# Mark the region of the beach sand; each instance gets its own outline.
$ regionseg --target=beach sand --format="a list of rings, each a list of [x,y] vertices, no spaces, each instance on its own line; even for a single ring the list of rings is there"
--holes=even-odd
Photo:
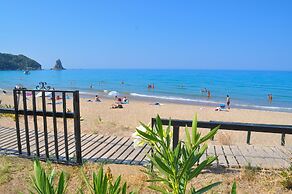
[[[114,101],[110,99],[102,99],[102,102],[87,102],[89,98],[80,98],[81,118],[82,116],[81,127],[82,133],[90,133],[121,136],[131,136],[137,126],[139,126],[139,122],[147,123],[151,122],[151,118],[159,114],[161,118],[167,118],[191,120],[197,112],[199,121],[218,121],[239,122],[252,123],[275,124],[288,124],[292,125],[292,113],[278,112],[232,108],[229,112],[220,112],[214,111],[215,107],[202,106],[196,105],[177,104],[169,102],[166,102],[159,106],[153,105],[148,101],[130,99],[130,103],[126,105],[125,104],[123,109],[112,109],[110,108]],[[224,144],[246,144],[246,132],[237,132],[220,130],[216,136],[213,143]],[[251,144],[274,145],[280,145],[281,134],[277,134],[257,133],[253,132],[251,138]],[[15,127],[13,119],[6,117],[0,117],[0,126]],[[0,98],[3,104],[13,104],[12,96],[0,94]],[[292,145],[292,139],[291,135],[286,135],[286,145]],[[58,129],[61,133],[63,129],[62,119],[58,119]],[[52,119],[48,119],[48,128],[52,131]],[[68,127],[69,130],[73,131],[73,122],[70,120]],[[33,130],[33,121],[31,116],[28,123]],[[42,129],[42,117],[39,117],[39,128]],[[57,111],[61,111],[63,106],[59,103],[57,106]],[[72,110],[72,100],[68,100],[69,109]],[[20,119],[21,127],[23,127],[23,117]],[[41,110],[41,105],[39,101],[37,107]],[[202,129],[203,133],[207,133],[208,129]],[[28,106],[30,107],[31,101],[28,101]],[[49,110],[51,109],[51,105],[47,105]]]

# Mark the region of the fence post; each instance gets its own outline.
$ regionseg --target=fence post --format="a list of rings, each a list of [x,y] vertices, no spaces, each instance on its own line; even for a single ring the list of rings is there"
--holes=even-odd
[[[281,145],[284,146],[285,146],[285,133],[282,133],[281,138]]]
[[[18,107],[18,100],[19,100],[17,96],[17,93],[21,91],[14,89],[13,92],[14,102],[15,118],[16,130],[17,138],[18,146],[18,150],[19,154],[22,154],[22,148],[21,144],[20,129],[19,122]]]
[[[250,144],[251,132],[252,131],[248,131],[247,134],[247,144]]]
[[[74,91],[73,95],[73,99],[74,117],[74,131],[75,139],[76,157],[76,161],[78,164],[82,164],[81,144],[81,140],[80,117],[80,108],[79,95],[79,91]]]
[[[27,106],[26,91],[24,90],[22,91],[23,105],[23,110],[24,120],[25,130],[25,134],[27,154],[29,156],[31,155],[30,148],[30,141],[29,132],[28,119],[27,110]]]
[[[173,150],[177,147],[179,140],[179,126],[173,126]]]

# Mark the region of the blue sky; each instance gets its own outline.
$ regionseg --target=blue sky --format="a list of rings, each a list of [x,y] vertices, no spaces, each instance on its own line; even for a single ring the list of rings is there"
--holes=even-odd
[[[29,0],[25,1],[2,1],[0,8],[0,52],[26,55],[40,62],[44,68],[50,68],[59,57],[62,61],[64,66],[68,68],[161,68],[214,69],[245,69],[292,70],[292,1],[286,0],[277,1],[261,0],[217,0],[191,1],[183,0],[179,1],[167,0],[100,1],[38,1]]]

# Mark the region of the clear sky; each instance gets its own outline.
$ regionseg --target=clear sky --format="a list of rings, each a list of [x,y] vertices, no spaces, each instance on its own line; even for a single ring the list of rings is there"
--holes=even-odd
[[[0,52],[26,55],[40,62],[44,68],[50,68],[59,57],[62,61],[64,66],[68,68],[178,68],[201,69],[256,69],[279,70],[292,70],[292,0],[286,0],[199,0],[165,0],[151,0],[89,1],[59,0],[53,1],[21,0],[1,1],[0,8]]]

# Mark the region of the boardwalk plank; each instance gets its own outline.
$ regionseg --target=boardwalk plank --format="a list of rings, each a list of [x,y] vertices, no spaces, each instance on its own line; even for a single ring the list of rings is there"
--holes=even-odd
[[[218,159],[212,164],[222,166],[235,168],[247,166],[249,162],[253,166],[257,166],[263,168],[287,168],[291,162],[291,155],[292,147],[282,146],[270,146],[248,145],[209,145],[208,148],[200,160],[203,161],[207,156],[214,155],[218,156]],[[112,163],[138,165],[144,165],[149,164],[149,162],[146,155],[150,153],[150,147],[145,145],[145,146],[138,148],[134,148],[132,140],[128,137],[105,136],[90,134],[83,134],[81,138],[82,152],[84,160]],[[0,127],[0,154],[9,154],[18,155],[18,151],[16,133],[16,129],[12,128]],[[58,148],[60,159],[65,159],[65,145],[63,133],[58,133]],[[50,159],[54,159],[55,148],[53,132],[48,132],[48,145],[49,149]],[[75,150],[75,141],[74,134],[68,134],[68,149],[70,154],[70,158],[74,158]],[[29,133],[30,148],[32,156],[36,154],[35,135],[32,129]],[[43,131],[39,131],[39,140],[41,157],[45,157],[44,135]],[[23,128],[20,131],[23,155],[27,154],[25,134]]]
[[[124,138],[117,149],[112,153],[108,156],[107,155],[106,161],[109,163],[114,163],[116,159],[124,153],[127,149],[131,147],[132,144],[130,143],[132,142],[130,138]]]
[[[127,156],[123,162],[125,164],[130,164],[137,158],[139,154],[142,154],[144,149],[146,148],[146,143],[143,147],[135,148],[133,152],[131,152],[131,154]]]
[[[262,146],[263,151],[265,151],[272,159],[273,157],[274,164],[278,166],[281,168],[286,168],[290,165],[289,164],[286,160],[282,159],[282,157],[276,152],[273,151],[275,150],[272,150],[270,146]],[[275,167],[273,164],[273,168],[275,168]]]
[[[143,149],[141,153],[130,163],[134,165],[139,165],[142,161],[143,163],[143,159],[145,159],[145,162],[149,160],[146,159],[148,153],[150,152],[151,148],[150,146],[146,145],[145,149]]]
[[[229,167],[236,168],[240,167],[239,166],[239,165],[235,157],[230,149],[231,148],[227,145],[223,145],[222,148],[227,160]]]
[[[231,152],[232,152],[239,165],[239,167],[243,167],[248,165],[248,162],[247,161],[241,152],[238,148],[238,146],[234,145],[230,145],[229,147]]]
[[[106,136],[101,138],[93,140],[92,142],[86,151],[84,151],[83,156],[85,160],[88,160],[90,157],[87,155],[94,156],[91,154],[94,154],[98,148],[99,150],[101,146],[102,147],[109,141],[107,140],[111,140],[116,137],[112,136]]]
[[[104,159],[104,155],[112,150],[115,150],[112,148],[117,147],[117,144],[122,141],[123,138],[121,136],[120,138],[116,138],[111,142],[108,144],[101,150],[94,155],[94,158],[91,159],[94,159],[96,161],[105,161],[103,160],[99,160],[102,158]]]
[[[116,140],[118,138],[115,136],[111,136],[104,141],[98,146],[96,147],[84,157],[87,157],[89,161],[90,160],[95,161],[98,157],[98,156],[100,153],[101,152],[105,149],[107,149],[108,145],[110,148],[110,144]]]
[[[206,151],[206,155],[209,156],[217,156],[215,150],[214,145],[208,145],[208,149]],[[212,164],[212,166],[218,166],[219,162],[218,161],[218,157]]]
[[[224,154],[223,149],[221,145],[215,145],[214,148],[215,148],[215,152],[218,158],[218,165],[225,167],[229,167],[229,165]]]

